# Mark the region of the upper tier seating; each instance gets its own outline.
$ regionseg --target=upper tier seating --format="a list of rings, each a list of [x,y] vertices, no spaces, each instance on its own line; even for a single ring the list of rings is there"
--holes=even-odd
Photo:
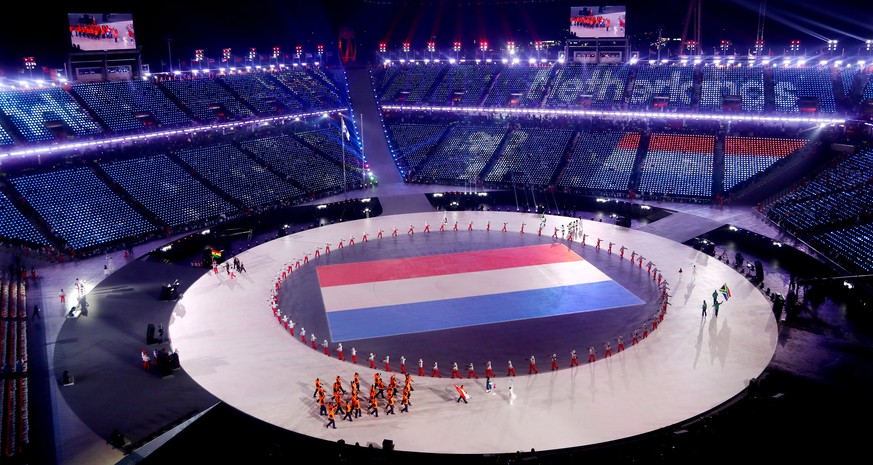
[[[499,72],[493,86],[487,94],[484,103],[486,107],[516,107],[534,108],[540,106],[544,97],[545,86],[551,73],[552,67],[510,66],[504,66]]]
[[[449,66],[446,73],[438,83],[429,101],[434,105],[443,106],[479,106],[483,96],[493,76],[498,71],[498,64],[486,64],[462,63]]]
[[[292,67],[270,75],[289,89],[297,99],[301,101],[303,110],[308,111],[323,109],[339,109],[348,107],[347,98],[345,98],[345,92],[341,92],[339,87],[329,78],[325,72],[318,68],[308,68]]]
[[[841,86],[844,96],[850,96],[852,92],[855,80],[859,74],[860,68],[853,66],[851,67],[845,67],[841,68],[839,73],[842,86]]]
[[[690,66],[653,66],[639,65],[636,69],[636,75],[633,81],[628,100],[629,108],[640,109],[651,108],[655,96],[668,96],[667,108],[682,110],[690,108],[692,104],[694,68]]]
[[[385,70],[385,76],[381,91],[378,95],[381,102],[386,103],[420,104],[426,102],[428,92],[448,65],[432,64],[419,64],[414,65],[390,67]]]
[[[863,90],[862,95],[862,99],[866,100],[867,99],[873,99],[873,78],[872,78],[870,79],[869,79]]]
[[[244,101],[261,116],[267,116],[291,113],[302,113],[303,105],[292,93],[288,88],[272,78],[268,75],[254,74],[221,75],[216,79],[231,89]]]
[[[778,67],[773,69],[773,78],[775,89],[775,110],[783,112],[799,112],[800,108],[798,104],[799,99],[803,97],[813,97],[818,99],[819,111],[823,113],[836,113],[836,108],[833,90],[833,81],[828,68],[792,68]]]
[[[763,112],[765,108],[765,98],[763,68],[759,67],[707,67],[702,70],[703,79],[701,84],[699,109],[706,111],[723,111],[723,105],[725,97],[739,97],[742,111],[749,112]]]
[[[63,134],[67,136],[86,136],[99,134],[104,131],[79,104],[63,89],[55,87],[25,90],[16,90],[0,91],[0,111],[2,115],[20,134],[26,142],[46,141],[55,139],[57,134]]]
[[[545,106],[560,108],[576,108],[583,104],[586,96],[590,96],[592,107],[610,108],[622,102],[627,81],[628,67],[623,65],[605,65],[595,66],[573,65],[566,65],[560,67],[547,97]]]
[[[214,79],[206,78],[198,79],[183,79],[162,81],[161,85],[171,93],[188,108],[199,122],[208,123],[220,120],[238,120],[253,117],[253,112]]]
[[[132,80],[76,84],[70,89],[80,97],[108,128],[115,132],[121,133],[146,129],[152,124],[168,127],[192,124],[192,120],[181,108],[168,98],[156,84],[148,81]]]

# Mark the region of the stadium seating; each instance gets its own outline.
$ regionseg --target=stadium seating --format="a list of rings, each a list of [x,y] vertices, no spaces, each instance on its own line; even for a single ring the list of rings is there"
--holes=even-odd
[[[10,180],[16,189],[48,223],[54,234],[65,241],[74,249],[85,249],[152,232],[157,228],[117,195],[88,168],[74,168],[17,177]]]
[[[627,99],[629,108],[640,109],[651,108],[653,103],[653,96],[668,96],[667,108],[681,110],[687,109],[691,107],[693,92],[694,66],[660,66],[638,65],[629,95]]]
[[[873,79],[870,79],[865,86],[862,93],[862,99],[866,100],[867,99],[873,99]]]
[[[494,154],[507,131],[507,127],[499,126],[475,126],[457,125],[452,128],[442,143],[434,149],[432,155],[425,160],[416,173],[419,179],[453,184],[463,180],[472,181],[479,179],[482,171],[490,159]]]
[[[852,66],[850,67],[845,67],[841,68],[839,74],[842,85],[843,95],[847,97],[851,95],[854,86],[855,80],[859,74],[860,68]]]
[[[270,164],[272,169],[286,176],[286,179],[300,186],[311,195],[326,192],[333,192],[343,189],[343,178],[342,167],[327,159],[289,135],[281,135],[270,137],[258,138],[242,142],[241,146],[265,162]]]
[[[20,134],[23,139],[28,142],[49,141],[56,138],[56,133],[49,128],[55,125],[57,131],[67,137],[96,135],[102,133],[102,129],[80,105],[61,87],[0,91],[0,111],[2,115]]]
[[[584,189],[598,193],[605,192],[623,192],[627,191],[640,141],[640,134],[634,133],[591,131],[580,132],[579,137],[574,146],[571,158],[560,175],[557,183],[559,186]]]
[[[286,86],[280,84],[265,74],[233,74],[231,75],[222,75],[216,78],[220,82],[229,88],[250,107],[255,109],[256,113],[261,116],[278,115],[288,113],[300,113],[303,109],[303,105]]]
[[[870,246],[873,241],[873,224],[868,223],[833,231],[814,236],[813,239],[816,244],[824,247],[828,254],[844,264],[848,265],[858,272],[866,273],[873,269],[873,250]]]
[[[336,129],[322,129],[295,133],[296,136],[318,152],[323,154],[328,158],[332,160],[339,166],[345,166],[347,173],[347,178],[348,182],[360,182],[362,179],[362,156],[356,146],[348,141],[344,141],[340,133],[339,127]]]
[[[447,71],[437,85],[430,99],[430,103],[439,106],[479,106],[483,96],[494,75],[498,69],[498,65],[493,63],[478,64],[474,63],[459,63],[448,67]]]
[[[253,112],[225,88],[217,83],[213,78],[199,78],[197,79],[180,79],[161,81],[160,85],[174,95],[185,107],[189,109],[198,121],[202,123],[207,123],[219,120],[239,120],[253,117]]]
[[[397,66],[385,66],[371,69],[370,74],[375,93],[381,100],[386,100],[385,92],[388,85],[398,73],[403,73],[404,71],[403,67]]]
[[[164,127],[171,127],[192,124],[192,120],[181,108],[168,98],[160,88],[153,82],[136,80],[138,81],[117,81],[74,84],[70,90],[78,95],[109,129],[117,133],[121,133],[153,129],[148,126],[154,124]]]
[[[0,146],[11,145],[15,143],[14,139],[12,137],[6,130],[3,126],[0,126]]]
[[[344,91],[340,92],[335,83],[319,68],[303,67],[292,67],[270,75],[290,90],[297,99],[301,101],[303,110],[308,111],[323,109],[333,109],[344,108],[348,106]]]
[[[172,153],[206,180],[248,208],[262,207],[281,202],[299,200],[303,193],[297,188],[252,159],[235,146],[228,144],[218,144],[196,148],[180,150]]]
[[[792,231],[800,234],[815,233],[834,224],[849,222],[870,211],[869,205],[873,204],[873,190],[868,183],[869,173],[873,171],[873,149],[867,148],[849,156],[835,165],[809,180],[795,190],[772,205],[769,212],[770,217]]]
[[[710,197],[712,193],[714,136],[705,136],[666,134],[657,133],[651,136],[648,150],[640,168],[641,174],[639,188],[641,192],[657,196],[676,197]]]
[[[498,158],[483,179],[488,182],[509,182],[514,180],[528,184],[543,186],[548,185],[566,149],[573,132],[567,129],[535,128],[519,127],[510,132],[505,145]]]
[[[590,96],[592,107],[611,108],[622,104],[628,73],[628,67],[624,65],[599,65],[595,66],[579,65],[566,65],[559,68],[553,85],[546,100],[546,106],[560,108],[576,108],[583,104],[586,96]]]
[[[223,214],[230,214],[235,208],[185,171],[165,155],[151,156],[105,163],[100,166],[110,177],[136,200],[157,216],[160,220],[173,227],[216,218]]]
[[[395,162],[400,170],[405,173],[416,170],[431,150],[439,141],[440,137],[446,130],[447,126],[432,124],[414,124],[397,123],[393,124],[385,124],[395,158]]]
[[[500,70],[491,89],[486,96],[483,106],[490,107],[517,107],[534,108],[540,106],[544,97],[545,87],[551,73],[552,67],[510,66],[503,66]]]
[[[382,103],[390,103],[419,104],[427,101],[427,93],[447,67],[447,64],[419,64],[400,65],[391,67],[386,70],[386,75],[391,75],[383,85],[379,98]]]
[[[723,111],[723,104],[726,97],[739,97],[742,111],[747,112],[763,112],[765,108],[765,94],[763,68],[759,67],[746,67],[730,66],[726,67],[709,66],[702,68],[702,78],[699,108],[704,111]]]
[[[833,81],[828,68],[799,68],[777,67],[772,70],[775,90],[775,110],[782,112],[799,112],[800,108],[798,104],[799,99],[803,97],[813,97],[818,99],[819,111],[823,113],[836,113],[836,107],[833,90]]]
[[[28,220],[12,203],[8,197],[0,191],[0,237],[21,241],[32,244],[41,245],[47,245],[48,241],[39,232]]]
[[[723,181],[724,190],[728,191],[737,185],[764,171],[780,159],[807,145],[808,140],[802,139],[767,138],[735,137],[729,136],[725,139],[724,183]]]

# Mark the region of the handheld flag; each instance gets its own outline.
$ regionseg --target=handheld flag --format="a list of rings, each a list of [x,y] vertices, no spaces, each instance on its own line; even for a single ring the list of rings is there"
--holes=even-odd
[[[731,295],[730,291],[726,283],[719,289],[719,291],[724,297],[725,301],[727,301]]]
[[[212,249],[211,252],[211,256],[214,258],[218,258],[219,260],[222,256],[222,252],[218,250],[214,249]]]

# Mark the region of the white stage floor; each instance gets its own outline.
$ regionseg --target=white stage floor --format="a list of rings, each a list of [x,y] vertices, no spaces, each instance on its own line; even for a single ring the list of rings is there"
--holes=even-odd
[[[240,256],[248,271],[232,280],[223,273],[207,273],[187,290],[175,309],[169,328],[174,348],[180,351],[184,369],[195,381],[230,406],[280,427],[327,440],[381,446],[383,440],[392,439],[397,450],[440,453],[509,453],[534,449],[541,451],[598,444],[627,438],[685,422],[734,398],[765,370],[776,349],[778,327],[767,298],[735,269],[689,247],[651,234],[599,222],[583,221],[588,247],[593,248],[596,237],[615,244],[614,256],[620,244],[638,252],[657,264],[670,286],[671,305],[663,323],[641,343],[611,357],[587,365],[587,350],[579,350],[581,366],[549,372],[547,360],[539,360],[539,374],[527,375],[527,363],[516,362],[517,378],[504,378],[505,365],[496,363],[495,394],[485,394],[481,366],[478,380],[462,380],[472,397],[469,404],[458,403],[448,367],[441,365],[442,379],[414,376],[415,390],[409,412],[392,415],[367,416],[348,423],[337,416],[337,429],[325,429],[326,418],[321,416],[312,395],[315,377],[323,379],[327,389],[338,374],[347,382],[356,371],[361,374],[364,397],[377,370],[366,368],[366,356],[359,351],[358,366],[329,357],[293,338],[278,324],[268,306],[277,273],[289,260],[310,254],[310,267],[319,260],[311,257],[317,247],[354,236],[359,240],[353,247],[373,247],[378,229],[384,229],[386,241],[395,225],[401,230],[397,240],[408,240],[405,233],[411,223],[419,235],[427,221],[434,234],[452,234],[435,231],[444,218],[444,211],[386,216],[331,225],[283,237],[244,252]],[[508,223],[508,234],[517,234],[521,223],[527,223],[526,234],[535,234],[540,217],[518,212],[448,212],[449,226],[457,220],[464,230],[471,220],[480,231],[489,220],[493,226]],[[715,318],[711,308],[712,291],[727,283],[732,295]],[[553,225],[568,224],[572,219],[549,216],[546,234],[551,235]],[[701,318],[701,301],[710,301],[709,317]],[[510,405],[507,387],[511,384],[518,398]],[[363,231],[369,234],[369,243],[359,242]]]

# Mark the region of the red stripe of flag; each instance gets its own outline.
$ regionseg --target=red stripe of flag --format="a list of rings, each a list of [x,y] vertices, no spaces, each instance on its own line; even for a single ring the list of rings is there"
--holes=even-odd
[[[318,267],[317,272],[321,287],[337,286],[394,280],[437,276],[451,274],[484,271],[576,261],[583,259],[563,245],[545,244],[541,245],[426,256],[322,266]]]

